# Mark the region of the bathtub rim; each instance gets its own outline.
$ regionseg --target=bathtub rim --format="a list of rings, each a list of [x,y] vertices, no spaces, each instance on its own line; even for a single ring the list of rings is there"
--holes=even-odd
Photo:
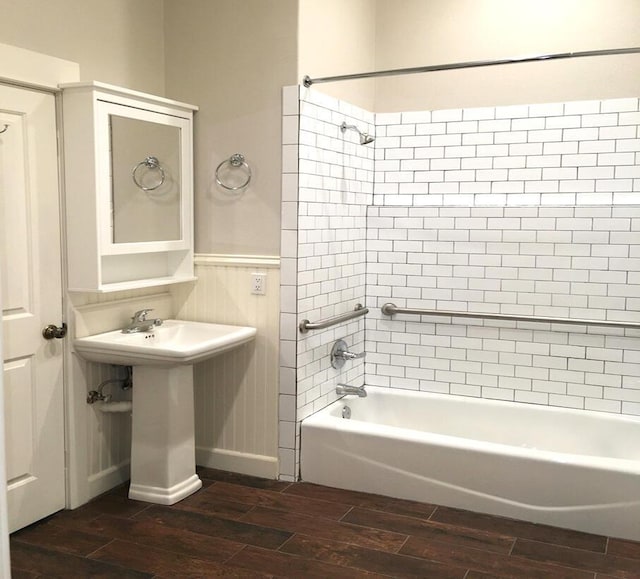
[[[370,422],[352,418],[346,419],[341,417],[341,409],[351,401],[366,405],[366,399],[355,399],[347,397],[341,397],[327,406],[302,420],[301,429],[309,428],[356,433],[372,436],[387,437],[409,442],[424,442],[425,440],[446,448],[457,449],[469,449],[481,453],[492,454],[496,452],[515,458],[526,458],[541,462],[551,462],[591,468],[604,471],[614,470],[623,473],[640,475],[640,459],[626,458],[612,458],[599,455],[571,453],[533,448],[442,434]],[[540,412],[581,417],[590,416],[599,421],[606,422],[623,422],[640,426],[640,419],[632,416],[588,410],[582,410],[508,401],[478,398],[467,396],[405,390],[374,386],[366,386],[368,393],[376,395],[392,395],[399,398],[427,398],[451,402],[453,398],[460,402],[481,406],[489,405],[497,408],[513,407],[522,404],[529,410]]]

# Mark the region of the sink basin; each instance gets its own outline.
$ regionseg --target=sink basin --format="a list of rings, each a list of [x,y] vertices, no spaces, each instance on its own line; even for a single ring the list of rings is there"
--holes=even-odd
[[[256,334],[256,328],[179,320],[165,320],[161,326],[157,326],[152,331],[127,334],[117,330],[74,340],[74,348],[80,356],[89,361],[128,366],[165,366],[190,365],[214,356],[252,340]]]

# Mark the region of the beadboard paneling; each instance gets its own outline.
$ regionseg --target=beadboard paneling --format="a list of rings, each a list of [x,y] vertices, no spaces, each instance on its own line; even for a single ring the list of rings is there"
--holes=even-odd
[[[277,477],[278,423],[278,374],[279,304],[279,270],[274,259],[226,259],[222,261],[211,256],[197,256],[196,261],[197,284],[184,284],[171,289],[176,299],[177,318],[227,324],[252,326],[257,328],[257,336],[253,342],[194,366],[196,420],[196,451],[198,464],[216,468],[222,468],[259,476]],[[251,295],[250,290],[250,275],[254,272],[267,273],[266,295]]]

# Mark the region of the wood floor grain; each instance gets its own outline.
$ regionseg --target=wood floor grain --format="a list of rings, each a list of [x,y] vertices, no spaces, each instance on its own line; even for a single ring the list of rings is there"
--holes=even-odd
[[[255,578],[265,577],[332,578],[535,579],[640,579],[640,543],[433,505],[305,483],[291,483],[257,478],[199,467],[204,488],[183,501],[168,507],[128,500],[126,487],[120,487],[73,511],[64,511],[11,535],[11,560],[13,579],[68,578],[157,578],[204,577]]]

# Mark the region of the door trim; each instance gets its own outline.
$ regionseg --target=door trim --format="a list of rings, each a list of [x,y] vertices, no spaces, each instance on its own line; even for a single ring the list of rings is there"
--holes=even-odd
[[[79,70],[79,64],[44,54],[5,44],[0,44],[0,80],[9,84],[19,85],[23,88],[46,90],[53,92],[59,92],[58,84],[78,81],[80,77]]]
[[[53,93],[59,92],[58,84],[66,82],[76,82],[80,77],[78,64],[47,55],[0,43],[0,80],[8,84],[18,86],[22,88],[42,90]],[[2,372],[0,372],[0,575],[8,577],[10,572],[10,562],[6,497],[6,466],[4,431],[4,390]],[[68,365],[67,358],[68,354],[64,354],[63,369],[64,376],[68,376]],[[2,351],[2,327],[0,323],[0,351]],[[64,312],[66,299],[64,288],[62,288]],[[66,476],[67,480],[67,495],[70,472],[67,468]],[[63,276],[65,271],[63,254]],[[0,310],[2,297],[0,294]]]

